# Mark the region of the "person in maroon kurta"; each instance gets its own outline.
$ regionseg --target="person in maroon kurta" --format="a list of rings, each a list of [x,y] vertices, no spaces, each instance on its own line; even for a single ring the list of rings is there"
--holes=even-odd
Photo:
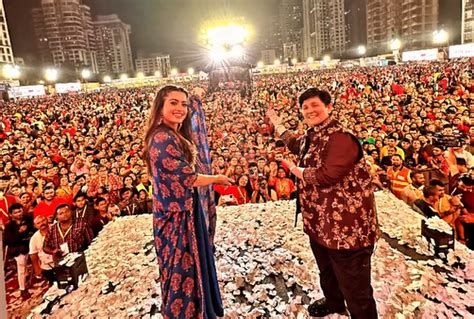
[[[333,313],[346,313],[346,304],[352,318],[377,318],[377,311],[371,284],[371,258],[374,246],[379,234],[371,176],[366,167],[362,147],[355,136],[345,129],[341,123],[329,115],[332,108],[331,98],[328,92],[310,88],[299,97],[299,102],[304,119],[310,128],[302,138],[297,138],[284,128],[281,118],[270,108],[268,115],[276,130],[291,152],[299,156],[299,165],[287,161],[282,162],[298,179],[299,199],[304,225],[304,231],[310,236],[310,242],[320,273],[320,282],[325,298],[315,302],[308,307],[308,311],[311,316],[321,317]]]

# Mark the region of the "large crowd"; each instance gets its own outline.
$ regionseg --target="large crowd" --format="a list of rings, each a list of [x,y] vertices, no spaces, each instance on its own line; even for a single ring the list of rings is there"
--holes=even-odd
[[[474,248],[473,145],[474,80],[472,60],[444,62],[366,68],[322,70],[254,76],[250,87],[243,90],[233,85],[222,85],[218,90],[209,90],[202,97],[209,133],[213,173],[227,175],[235,181],[235,185],[216,187],[216,204],[223,206],[291,199],[296,197],[295,183],[286,168],[279,165],[283,158],[298,161],[286,149],[266,116],[269,107],[277,110],[288,128],[303,137],[306,128],[302,121],[297,101],[298,94],[310,86],[329,91],[333,99],[332,115],[354,132],[363,146],[367,164],[373,176],[374,188],[389,190],[419,213],[428,217],[439,216],[452,226],[459,241]],[[19,288],[23,297],[28,299],[28,275],[37,280],[54,281],[53,264],[69,251],[83,251],[106,224],[121,216],[151,213],[151,182],[141,155],[145,121],[157,88],[106,90],[96,93],[46,97],[1,103],[2,114],[0,125],[0,222],[4,230],[5,257],[16,261]],[[202,81],[184,84],[191,92],[194,87],[208,88]],[[28,264],[33,266],[30,274]]]

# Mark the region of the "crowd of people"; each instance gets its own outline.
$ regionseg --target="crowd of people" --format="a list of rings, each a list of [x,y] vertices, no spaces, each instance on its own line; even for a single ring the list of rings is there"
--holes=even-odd
[[[254,76],[251,87],[243,91],[227,84],[202,96],[208,129],[212,161],[212,173],[226,175],[236,182],[230,186],[216,186],[216,203],[221,206],[292,199],[296,197],[295,183],[286,168],[280,165],[282,159],[298,160],[286,148],[282,140],[274,137],[274,129],[266,115],[268,108],[276,110],[287,128],[302,136],[307,128],[302,124],[297,98],[299,93],[312,86],[331,92],[334,107],[331,116],[339,120],[357,136],[364,149],[366,161],[372,175],[374,187],[391,192],[426,217],[440,216],[454,228],[457,239],[473,249],[474,241],[473,155],[474,131],[472,124],[474,108],[474,80],[472,60],[441,63],[435,62],[382,67],[322,70]],[[19,287],[24,298],[28,297],[27,265],[31,262],[34,278],[54,281],[53,265],[66,253],[83,251],[106,224],[121,216],[152,213],[152,186],[142,155],[145,120],[157,87],[125,90],[106,90],[96,93],[27,99],[3,103],[0,127],[0,222],[3,228],[6,257],[16,260]],[[207,89],[205,82],[185,83],[186,88],[201,87]]]

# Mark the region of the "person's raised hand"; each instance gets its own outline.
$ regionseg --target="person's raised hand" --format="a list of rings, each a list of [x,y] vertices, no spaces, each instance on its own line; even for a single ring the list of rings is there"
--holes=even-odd
[[[267,111],[267,114],[266,114],[270,121],[275,127],[282,124],[282,120],[275,110],[273,108],[269,108]]]

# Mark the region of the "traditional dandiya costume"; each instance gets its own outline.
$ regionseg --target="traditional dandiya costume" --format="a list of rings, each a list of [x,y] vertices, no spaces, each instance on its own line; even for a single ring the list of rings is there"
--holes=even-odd
[[[197,96],[191,96],[190,101],[190,107],[192,114],[191,120],[192,126],[192,137],[197,149],[197,159],[196,172],[199,174],[212,175],[212,163],[210,155],[210,149],[208,139],[208,132],[206,124],[205,114],[202,107],[202,100]],[[214,246],[214,237],[215,235],[217,219],[213,185],[210,185],[197,188],[202,208],[205,214],[206,222],[208,226],[209,238],[211,246]]]
[[[187,160],[176,132],[168,126],[162,124],[156,131],[150,145],[150,163],[153,179],[153,214],[154,240],[160,271],[160,278],[162,294],[162,307],[161,311],[164,318],[213,318],[223,316],[223,308],[217,278],[214,258],[209,240],[204,214],[198,192],[193,186],[197,176],[194,164]]]

